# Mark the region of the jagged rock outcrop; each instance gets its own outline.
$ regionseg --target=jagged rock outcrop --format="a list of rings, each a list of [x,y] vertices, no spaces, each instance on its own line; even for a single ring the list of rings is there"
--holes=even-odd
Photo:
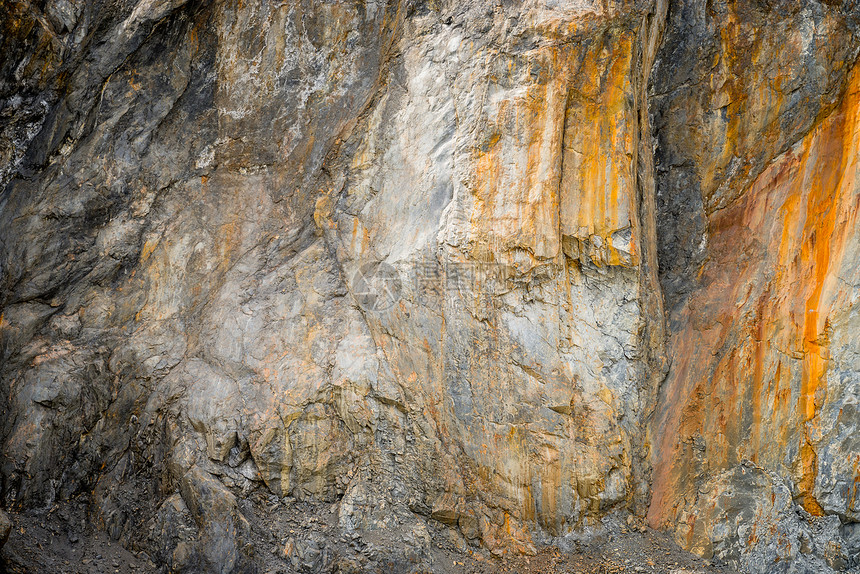
[[[2,26],[0,73],[0,391],[3,501],[10,509],[33,508],[85,497],[93,520],[113,538],[176,571],[247,572],[266,567],[260,539],[290,504],[308,500],[330,504],[342,536],[372,545],[361,557],[331,557],[324,538],[289,542],[286,551],[303,570],[434,567],[429,528],[445,524],[453,540],[504,554],[569,541],[648,513],[653,525],[672,528],[683,546],[755,570],[803,553],[814,567],[840,569],[855,561],[857,512],[856,312],[856,149],[858,7],[852,2],[485,1],[87,1],[11,2]]]

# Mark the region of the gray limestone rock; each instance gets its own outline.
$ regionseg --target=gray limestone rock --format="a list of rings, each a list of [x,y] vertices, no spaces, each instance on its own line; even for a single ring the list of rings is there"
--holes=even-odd
[[[760,172],[839,106],[858,50],[856,1],[731,3],[654,0],[345,0],[317,1],[51,0],[4,3],[0,19],[0,494],[6,507],[43,510],[75,500],[87,503],[91,520],[112,540],[151,557],[158,567],[187,572],[432,570],[439,567],[436,541],[497,554],[533,554],[548,544],[564,547],[644,517],[650,505],[660,406],[687,408],[660,386],[670,368],[667,345],[680,323],[674,312],[699,285],[698,271],[710,255],[708,217],[742,198]],[[703,550],[755,573],[776,557],[824,569],[856,567],[858,446],[856,304],[847,298],[830,325],[827,394],[820,402],[814,493],[824,517],[797,516],[797,476],[741,466],[690,476],[708,488],[694,502],[713,515],[689,530]],[[856,289],[858,268],[851,252],[835,277]],[[328,518],[310,522],[310,509],[322,507]],[[786,99],[771,110],[771,91]]]

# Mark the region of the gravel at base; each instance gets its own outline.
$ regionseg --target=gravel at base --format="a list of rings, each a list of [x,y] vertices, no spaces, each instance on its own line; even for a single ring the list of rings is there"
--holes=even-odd
[[[670,574],[728,574],[736,571],[699,558],[680,549],[667,534],[649,530],[642,532],[631,530],[577,544],[569,553],[553,548],[545,548],[536,555],[496,558],[478,548],[460,549],[450,542],[441,526],[433,534],[433,558],[437,565],[432,574],[604,574],[627,573]],[[146,553],[132,553],[87,522],[82,508],[64,507],[43,513],[10,514],[14,525],[9,540],[0,553],[0,572],[36,574],[129,574],[170,571],[165,567],[158,568]],[[295,521],[290,521],[294,536],[332,533],[336,529],[329,518],[312,505],[296,514]],[[281,561],[282,552],[273,551],[269,569],[259,574],[290,574],[304,571],[285,559]],[[339,572],[337,564],[332,564],[319,572]],[[385,540],[377,540],[376,546],[385,544]]]

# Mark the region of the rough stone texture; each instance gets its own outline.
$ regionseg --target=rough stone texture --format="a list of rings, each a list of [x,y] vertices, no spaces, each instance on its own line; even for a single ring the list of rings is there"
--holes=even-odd
[[[815,517],[797,508],[793,501],[790,487],[775,473],[768,473],[748,461],[712,477],[699,487],[695,518],[686,517],[680,521],[692,530],[699,529],[694,535],[697,553],[716,556],[746,572],[845,572],[851,564],[855,566],[858,547],[846,538],[838,515]]]
[[[650,329],[660,329],[659,301],[639,296],[643,285],[654,280],[656,270],[640,263],[651,254],[642,241],[642,217],[654,218],[639,201],[639,190],[649,186],[629,159],[639,153],[639,106],[650,33],[641,4],[609,10],[547,9],[537,4],[522,7],[516,19],[486,5],[469,6],[465,13],[416,13],[404,23],[402,54],[387,70],[387,83],[376,104],[344,139],[341,159],[333,163],[330,190],[319,200],[315,217],[349,280],[364,262],[381,260],[402,272],[402,299],[389,309],[365,313],[366,323],[396,382],[406,382],[405,399],[389,398],[429,416],[413,447],[418,460],[433,460],[436,467],[422,468],[418,478],[433,477],[421,495],[432,514],[491,544],[531,550],[530,524],[535,522],[553,537],[590,524],[615,509],[645,509],[648,467],[640,430],[652,402],[652,359],[642,343]],[[595,124],[582,116],[597,108],[609,110]]]
[[[337,502],[341,529],[346,533],[384,531],[402,538],[406,563],[426,559],[428,517],[457,528],[464,538],[494,550],[534,552],[536,543],[598,525],[610,513],[646,510],[649,467],[642,430],[654,399],[662,316],[659,297],[640,296],[643,285],[656,285],[653,208],[651,181],[630,158],[642,153],[645,86],[663,17],[651,3],[486,4],[226,3],[143,3],[91,11],[100,22],[71,50],[44,55],[62,71],[45,80],[41,67],[27,81],[59,100],[22,156],[16,150],[28,142],[10,137],[17,173],[2,195],[3,373],[5,392],[3,492],[8,505],[45,505],[91,491],[93,517],[121,542],[146,547],[136,533],[194,531],[192,546],[152,550],[171,562],[229,571],[240,566],[247,526],[234,498],[264,487],[274,495]],[[384,262],[402,272],[402,298],[390,309],[360,309],[353,294],[355,272],[367,261]],[[44,13],[31,6],[30,39],[42,43]],[[9,108],[23,126],[30,109]]]
[[[503,553],[534,553],[541,544],[565,545],[649,512],[654,525],[672,527],[683,545],[759,572],[777,557],[834,569],[852,564],[857,548],[857,331],[856,148],[858,7],[850,2],[700,2],[628,0],[234,2],[51,0],[13,3],[3,17],[0,71],[0,369],[3,502],[18,510],[86,499],[91,519],[112,538],[175,571],[251,572],[269,567],[259,542],[273,525],[304,502],[331,505],[341,537],[362,548],[361,558],[332,557],[325,535],[284,540],[282,557],[300,571],[436,568],[431,535],[442,524],[455,544]],[[396,297],[367,294],[367,270],[394,270]],[[768,535],[749,536],[758,519]]]
[[[696,285],[699,268],[708,255],[708,217],[727,206],[744,194],[767,165],[799,140],[841,101],[846,76],[856,59],[860,4],[853,0],[835,1],[754,0],[750,2],[677,0],[672,4],[666,35],[652,74],[651,110],[658,143],[656,154],[660,235],[658,246],[662,281],[668,307],[673,308]]]
[[[859,548],[850,536],[858,521],[857,495],[860,478],[857,341],[858,237],[856,220],[860,199],[858,168],[860,75],[856,66],[858,6],[850,3],[682,3],[678,3],[653,75],[657,162],[661,276],[669,306],[671,370],[662,388],[654,426],[655,460],[651,524],[672,527],[680,544],[703,555],[715,555],[750,572],[842,570],[856,564]]]
[[[0,510],[0,548],[4,545],[8,539],[12,528],[12,522],[8,515],[4,512]]]

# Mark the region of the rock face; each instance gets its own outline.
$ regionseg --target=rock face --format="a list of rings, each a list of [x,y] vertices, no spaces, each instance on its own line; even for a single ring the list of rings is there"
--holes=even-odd
[[[11,520],[5,512],[0,511],[0,549],[5,544],[9,537],[12,528],[12,524]]]
[[[276,516],[262,516],[254,500],[307,501],[331,503],[343,537],[391,541],[369,559],[400,572],[433,565],[428,528],[444,525],[460,544],[521,553],[617,527],[630,514],[672,529],[683,546],[757,572],[798,563],[836,571],[856,563],[860,450],[857,228],[860,71],[855,71],[860,6],[853,2],[713,2],[630,0],[232,2],[50,0],[12,4],[2,24],[0,75],[0,370],[3,503],[11,508],[39,508],[86,496],[93,520],[113,538],[177,571],[249,572],[262,567],[259,535]],[[324,539],[287,543],[305,571],[330,567]]]
[[[856,68],[858,5],[783,3],[785,10],[756,5],[678,3],[654,75],[655,130],[659,135],[657,162],[661,242],[661,268],[669,312],[671,370],[662,387],[653,432],[656,452],[651,517],[653,526],[672,526],[680,543],[706,556],[714,554],[754,572],[843,570],[860,550],[850,536],[858,521],[860,435],[857,320],[860,183],[858,179],[860,71]],[[673,42],[672,33],[690,39]],[[767,65],[756,64],[767,54]]]

